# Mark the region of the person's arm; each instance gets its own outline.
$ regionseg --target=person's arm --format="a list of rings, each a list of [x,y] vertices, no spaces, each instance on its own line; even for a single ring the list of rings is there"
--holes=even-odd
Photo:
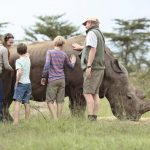
[[[91,77],[91,71],[92,67],[91,69],[92,65],[93,61],[94,61],[96,50],[96,48],[91,47],[89,53],[88,61],[86,71],[86,75],[89,77]]]
[[[16,81],[15,85],[17,86],[21,78],[22,74],[22,69],[20,68],[18,69],[17,70]]]
[[[86,75],[89,77],[91,77],[91,70],[92,64],[94,60],[96,52],[97,42],[97,38],[94,32],[90,31],[87,35],[86,40],[86,46],[90,48],[89,52],[88,61],[87,59],[87,64]]]
[[[13,71],[13,68],[10,66],[8,58],[8,50],[5,48],[3,48],[2,57],[3,58],[4,68],[8,70]]]
[[[76,61],[76,56],[75,55],[71,55],[70,57],[70,61],[67,55],[65,55],[65,60],[68,66],[72,68],[74,68]]]
[[[91,47],[89,51],[88,62],[87,61],[87,66],[91,66],[94,60],[96,52],[96,48],[92,47]]]
[[[86,46],[90,48],[89,53],[87,64],[87,66],[91,66],[94,60],[96,52],[97,42],[97,37],[93,31],[91,31],[87,34],[86,41]]]
[[[82,46],[76,43],[74,43],[72,44],[73,50],[82,51],[82,49],[85,47],[83,46]]]
[[[42,78],[46,78],[48,74],[50,66],[50,55],[49,50],[46,54],[46,58],[45,63],[42,74]]]
[[[22,66],[20,62],[18,61],[20,60],[16,60],[15,66],[17,71],[16,76],[16,81],[15,86],[17,86],[21,78],[22,74]]]
[[[45,64],[43,69],[41,83],[43,85],[45,85],[46,79],[47,76],[49,71],[50,65],[50,55],[49,51],[47,51],[46,56]]]

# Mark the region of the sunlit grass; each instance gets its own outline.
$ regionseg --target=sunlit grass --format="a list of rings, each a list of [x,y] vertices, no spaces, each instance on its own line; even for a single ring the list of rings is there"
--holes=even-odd
[[[109,104],[106,99],[101,100],[101,105],[99,113],[100,119],[96,122],[90,122],[85,119],[87,118],[80,118],[72,117],[69,110],[68,105],[68,100],[66,97],[64,110],[63,115],[61,119],[57,121],[53,121],[50,117],[49,112],[45,103],[31,102],[31,106],[37,107],[41,111],[37,111],[32,108],[31,116],[29,120],[24,120],[24,109],[22,106],[21,116],[21,120],[19,124],[15,126],[10,123],[0,124],[0,150],[110,150],[108,149],[115,150],[119,149],[124,150],[148,150],[150,146],[150,133],[149,135],[150,129],[150,120],[136,122],[126,121],[120,121],[113,118]],[[11,107],[12,116],[13,114],[13,104]]]

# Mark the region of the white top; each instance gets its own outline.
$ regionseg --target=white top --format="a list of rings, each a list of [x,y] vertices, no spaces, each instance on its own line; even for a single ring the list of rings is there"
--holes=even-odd
[[[94,48],[98,47],[97,46],[97,37],[93,31],[89,31],[87,34],[86,39],[86,46],[90,46]]]
[[[20,57],[20,58],[16,60],[16,69],[17,71],[20,67],[22,71],[22,74],[20,79],[19,82],[25,84],[30,83],[30,65],[31,67],[30,58],[28,57]]]

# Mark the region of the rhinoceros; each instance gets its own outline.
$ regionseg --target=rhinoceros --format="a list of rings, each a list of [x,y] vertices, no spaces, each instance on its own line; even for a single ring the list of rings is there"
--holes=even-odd
[[[139,120],[142,115],[146,112],[150,110],[150,101],[144,101],[145,95],[135,89],[129,81],[128,77],[128,73],[125,67],[119,63],[117,59],[115,59],[112,53],[108,47],[106,47],[105,52],[105,65],[106,67],[104,77],[99,93],[100,98],[106,97],[109,102],[113,115],[119,119]],[[66,90],[65,95],[69,97],[69,103],[70,101],[69,107],[73,115],[77,113],[81,114],[85,112],[86,103],[82,93],[83,89],[83,72],[80,65],[80,61],[79,52],[72,50],[72,43],[76,43],[83,44],[85,39],[85,36],[77,36],[67,40],[67,44],[65,45],[64,50],[69,57],[71,54],[75,54],[77,58],[77,61],[74,69],[73,70],[69,68],[65,65],[64,68],[66,80]],[[45,101],[46,86],[43,86],[40,84],[41,76],[45,60],[47,50],[52,49],[53,45],[51,41],[47,41],[43,42],[39,42],[28,45],[28,52],[30,53],[31,63],[31,72],[32,94],[32,99],[40,102]],[[5,85],[5,95],[4,112],[6,119],[11,119],[9,112],[9,107],[12,102],[12,98],[15,80],[15,72],[11,77],[9,72],[5,71],[4,75]],[[10,50],[11,55],[10,60],[11,65],[15,68],[15,61],[17,58],[16,49],[14,48]]]

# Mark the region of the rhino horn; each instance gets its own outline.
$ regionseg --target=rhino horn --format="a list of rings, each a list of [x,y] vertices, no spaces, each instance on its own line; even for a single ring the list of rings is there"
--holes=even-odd
[[[141,105],[140,103],[139,113],[142,114],[146,113],[146,112],[150,111],[150,100],[145,100],[147,101],[142,101]]]

